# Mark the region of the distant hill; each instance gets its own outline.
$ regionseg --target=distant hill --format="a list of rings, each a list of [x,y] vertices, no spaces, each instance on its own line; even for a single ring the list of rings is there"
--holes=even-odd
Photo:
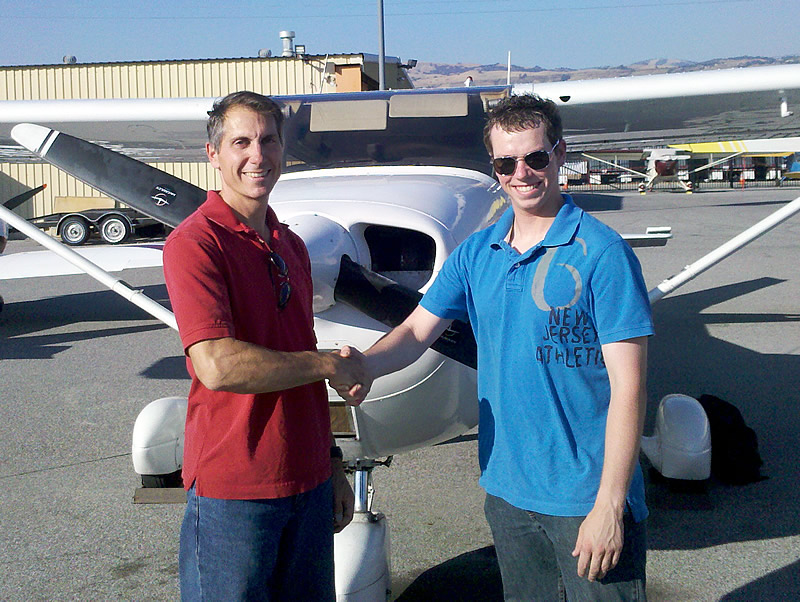
[[[511,83],[535,83],[556,81],[577,80],[692,71],[710,70],[739,67],[800,63],[800,55],[776,58],[770,57],[752,57],[748,56],[709,60],[704,62],[695,62],[670,59],[652,59],[625,65],[596,67],[583,69],[528,67],[511,64]],[[485,65],[469,64],[445,64],[419,61],[416,66],[407,72],[416,88],[461,87],[468,75],[473,78],[473,85],[501,85],[506,83],[507,75],[507,65],[498,63]]]

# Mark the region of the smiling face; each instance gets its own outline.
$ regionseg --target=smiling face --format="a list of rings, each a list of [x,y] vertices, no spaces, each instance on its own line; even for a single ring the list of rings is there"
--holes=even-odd
[[[217,149],[207,143],[206,149],[211,166],[219,170],[222,181],[221,196],[231,206],[242,213],[248,213],[255,205],[265,205],[281,173],[283,146],[273,116],[264,115],[246,107],[233,107],[225,114],[223,132]]]
[[[491,130],[489,135],[492,149],[492,158],[505,157],[517,157],[514,173],[507,175],[497,174],[498,181],[508,196],[516,215],[521,212],[532,217],[554,217],[563,203],[558,182],[558,172],[565,159],[565,146],[562,140],[554,149],[547,166],[540,170],[534,170],[526,164],[522,157],[534,151],[543,151],[547,153],[554,146],[546,134],[545,127],[541,126],[515,131],[506,131],[496,125]]]

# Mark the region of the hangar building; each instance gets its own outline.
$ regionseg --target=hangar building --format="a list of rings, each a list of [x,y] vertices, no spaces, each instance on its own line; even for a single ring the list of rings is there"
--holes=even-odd
[[[280,32],[284,42],[284,55],[249,58],[100,63],[80,64],[72,57],[64,57],[64,64],[0,67],[0,100],[220,97],[234,91],[246,89],[269,95],[304,94],[378,90],[378,55],[362,54],[311,55],[283,35],[294,32]],[[48,184],[46,189],[15,210],[23,217],[31,218],[60,212],[114,206],[114,201],[82,182],[44,162],[21,161],[5,153],[0,155],[0,197],[3,201],[42,184]],[[152,165],[206,189],[219,189],[216,171],[206,163],[156,163]],[[386,57],[384,74],[387,89],[413,88],[404,66],[397,57]]]

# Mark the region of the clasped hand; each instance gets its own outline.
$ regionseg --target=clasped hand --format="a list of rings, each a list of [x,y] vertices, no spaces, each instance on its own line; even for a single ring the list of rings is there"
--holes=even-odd
[[[329,384],[349,405],[358,406],[365,398],[371,387],[373,379],[369,376],[366,366],[366,357],[356,349],[345,345],[338,351],[331,352],[337,359],[335,363],[335,374],[329,378]]]

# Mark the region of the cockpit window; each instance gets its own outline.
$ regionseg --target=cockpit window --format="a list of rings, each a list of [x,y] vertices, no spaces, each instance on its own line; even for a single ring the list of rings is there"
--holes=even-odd
[[[507,88],[499,87],[479,90],[457,91],[433,90],[429,93],[375,92],[344,94],[308,101],[306,96],[301,102],[287,103],[288,117],[284,127],[284,138],[286,142],[286,171],[362,165],[426,165],[463,167],[490,174],[491,170],[481,135],[486,116],[486,108],[492,100],[507,93]]]

